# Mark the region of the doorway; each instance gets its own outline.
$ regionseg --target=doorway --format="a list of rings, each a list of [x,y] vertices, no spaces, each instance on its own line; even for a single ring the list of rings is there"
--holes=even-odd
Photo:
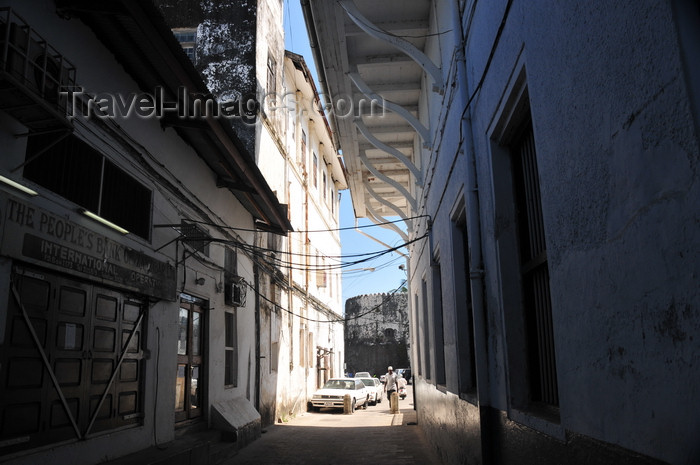
[[[180,300],[178,322],[177,365],[175,407],[175,422],[182,423],[195,421],[202,418],[203,395],[205,391],[204,380],[204,323],[206,304],[203,300],[183,294]]]

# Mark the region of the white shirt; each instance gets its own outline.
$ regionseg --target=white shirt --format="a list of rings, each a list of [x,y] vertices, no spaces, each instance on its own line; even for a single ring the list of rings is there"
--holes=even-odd
[[[398,389],[397,388],[397,375],[394,372],[388,373],[386,375],[385,391],[394,390]]]

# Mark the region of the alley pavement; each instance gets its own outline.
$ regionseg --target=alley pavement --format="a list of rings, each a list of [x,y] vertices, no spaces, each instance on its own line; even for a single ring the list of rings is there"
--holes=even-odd
[[[399,402],[400,414],[391,414],[387,398],[377,405],[358,410],[353,414],[343,414],[342,411],[323,409],[319,412],[310,412],[281,423],[266,428],[260,439],[253,442],[222,463],[226,465],[340,465],[372,462],[384,465],[399,464],[403,465],[414,464],[437,465],[441,462],[426,440],[420,428],[416,423],[416,414],[413,408],[412,392],[409,390],[407,398]]]

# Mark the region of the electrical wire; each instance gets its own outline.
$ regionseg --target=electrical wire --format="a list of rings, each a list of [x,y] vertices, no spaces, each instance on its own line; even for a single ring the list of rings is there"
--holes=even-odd
[[[403,219],[365,225],[316,230],[300,230],[290,231],[290,233],[318,233],[339,231],[361,229],[381,226],[391,224],[402,223],[407,220],[420,219],[418,218],[429,217],[427,214],[423,214]],[[248,232],[256,232],[261,231],[258,229],[249,229],[230,226],[226,226],[218,224],[194,220],[188,220],[188,222],[230,230]]]
[[[266,259],[276,265],[290,269],[311,270],[321,271],[322,270],[340,270],[370,261],[422,240],[428,236],[427,232],[424,234],[400,245],[400,246],[389,248],[373,254],[373,256],[348,262],[344,262],[334,265],[311,265],[305,264],[301,268],[301,264],[284,260],[276,256],[267,256]],[[260,250],[267,251],[271,249],[266,249],[255,246],[251,246],[246,244],[237,245],[242,249],[251,252],[255,252]],[[321,258],[321,256],[309,255],[300,255],[304,257],[315,258]],[[283,255],[287,252],[271,251]]]
[[[219,239],[211,238],[207,240],[211,243],[214,243],[233,246],[250,254],[259,256],[265,254],[265,260],[274,265],[290,269],[309,270],[340,270],[371,261],[398,250],[426,238],[428,233],[390,248],[374,252],[336,256],[296,253],[252,245],[242,242],[223,239]],[[321,258],[338,259],[338,263],[334,264],[303,264],[299,262],[290,260],[293,257],[309,258],[316,259]],[[357,260],[347,261],[342,260],[350,257],[364,257]],[[291,257],[287,260],[280,258],[286,255]]]
[[[257,296],[273,305],[278,309],[283,311],[291,315],[310,322],[319,323],[334,323],[345,322],[351,320],[356,319],[378,310],[383,305],[388,302],[390,297],[391,297],[405,286],[407,281],[405,278],[398,287],[389,292],[387,296],[378,304],[364,312],[351,317],[336,318],[336,319],[321,320],[305,317],[294,312],[286,308],[281,306],[258,291],[249,283],[244,281],[245,285],[253,291]]]

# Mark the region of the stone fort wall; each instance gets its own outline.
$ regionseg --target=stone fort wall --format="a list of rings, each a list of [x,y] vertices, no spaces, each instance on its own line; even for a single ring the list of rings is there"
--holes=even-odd
[[[409,338],[408,293],[396,293],[392,294],[382,293],[356,296],[347,300],[345,306],[346,323],[345,332],[345,352],[346,372],[368,371],[373,375],[379,376],[386,373],[387,366],[391,365],[395,368],[410,368],[409,353],[410,347]]]

